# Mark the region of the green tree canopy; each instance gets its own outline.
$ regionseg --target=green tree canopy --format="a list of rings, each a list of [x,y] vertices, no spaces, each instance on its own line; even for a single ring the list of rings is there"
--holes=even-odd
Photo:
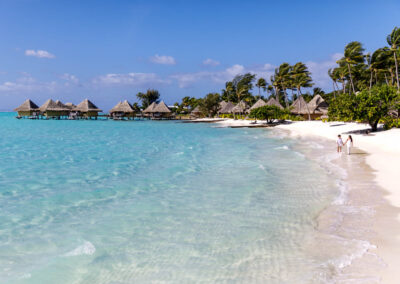
[[[140,92],[136,95],[139,100],[141,101],[143,110],[144,109],[147,108],[150,104],[154,102],[159,103],[160,95],[158,91],[154,89],[149,89],[144,93]]]
[[[211,117],[215,116],[218,112],[219,108],[219,104],[221,100],[220,94],[216,93],[208,93],[204,98],[199,101],[199,105],[200,109],[202,112],[210,117]]]

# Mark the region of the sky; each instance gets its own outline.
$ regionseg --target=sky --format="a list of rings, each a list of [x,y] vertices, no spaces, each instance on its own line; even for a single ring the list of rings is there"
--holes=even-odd
[[[186,96],[202,97],[211,92],[219,92],[235,75],[251,72],[268,80],[276,67],[285,62],[293,64],[299,61],[306,63],[312,73],[315,85],[329,91],[332,85],[327,74],[328,69],[334,67],[337,59],[341,57],[346,44],[355,40],[362,42],[368,53],[386,45],[386,37],[395,26],[400,26],[400,1],[382,0],[288,1],[238,1],[234,0],[138,1],[112,1],[0,0],[0,110],[12,110],[29,97],[40,106],[48,97],[77,104],[87,97],[107,111],[119,101],[126,99],[136,103],[136,94],[151,88],[159,90],[162,99],[169,105]]]

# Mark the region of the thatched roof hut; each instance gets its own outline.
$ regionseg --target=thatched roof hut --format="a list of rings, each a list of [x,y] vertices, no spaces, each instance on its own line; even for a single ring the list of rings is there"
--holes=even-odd
[[[56,102],[51,99],[49,99],[39,108],[40,112],[47,116],[60,116],[67,115],[67,113],[69,110],[68,108],[59,101]]]
[[[133,114],[134,112],[134,111],[130,103],[126,100],[122,102],[120,102],[110,110],[110,114],[118,113],[123,114]]]
[[[13,110],[18,112],[19,115],[20,111],[22,113],[30,113],[37,110],[39,108],[37,104],[28,99],[29,100],[24,101],[22,105]]]
[[[83,101],[74,108],[73,107],[72,111],[78,112],[84,116],[85,117],[97,117],[99,112],[102,112],[102,110],[100,109],[89,100],[87,99],[86,99]]]
[[[218,112],[221,114],[228,114],[232,113],[232,109],[236,106],[231,102],[227,102],[225,106]]]
[[[171,113],[171,111],[163,101],[161,101],[153,110],[152,112],[155,113]]]
[[[154,109],[157,105],[157,104],[158,103],[155,102],[151,103],[144,111],[143,109],[143,113],[152,113]]]
[[[203,112],[201,111],[199,106],[197,106],[191,111],[190,115],[193,117],[200,117],[204,116]]]
[[[302,96],[299,96],[293,103],[291,106],[291,113],[299,115],[308,115],[309,111],[307,102],[306,102]]]
[[[245,113],[249,108],[248,104],[244,101],[243,100],[241,101],[232,109],[232,113]]]
[[[76,107],[76,105],[70,102],[68,102],[64,104],[67,108],[71,110]]]
[[[249,112],[254,109],[265,106],[267,105],[265,101],[261,99],[259,99],[249,110]]]
[[[326,101],[319,95],[315,95],[312,100],[308,103],[308,108],[309,106],[310,113],[315,114],[319,114],[324,115],[322,114],[327,114],[328,110],[328,105]]]
[[[218,110],[221,111],[227,104],[227,102],[226,101],[222,101],[219,103],[219,107]]]
[[[283,107],[275,98],[271,97],[267,102],[266,105],[271,106],[276,106],[280,108],[281,109],[283,109]]]

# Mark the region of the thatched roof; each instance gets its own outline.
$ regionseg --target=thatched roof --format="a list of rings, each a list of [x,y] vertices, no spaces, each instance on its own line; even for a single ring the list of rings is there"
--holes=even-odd
[[[265,101],[261,99],[260,99],[248,110],[252,111],[251,110],[264,106],[265,106],[267,105]]]
[[[293,103],[291,106],[291,113],[298,114],[308,114],[308,106],[306,102],[302,96],[299,96]],[[311,110],[310,111],[311,113]]]
[[[309,106],[310,113],[323,114],[327,114],[328,110],[328,105],[326,101],[319,95],[315,95],[312,100],[308,103],[308,108]]]
[[[231,102],[227,102],[225,106],[219,111],[219,113],[226,114],[228,114],[232,112],[232,109],[236,106]]]
[[[241,101],[232,109],[232,113],[245,113],[248,108],[249,108],[247,103],[246,102],[242,100],[243,101]]]
[[[72,104],[74,103],[68,102],[64,104],[67,108],[71,110],[72,109],[76,107],[76,105]]]
[[[59,100],[55,100],[57,101],[55,102],[58,106],[64,110],[68,110],[66,111],[70,110],[68,107]]]
[[[266,104],[266,105],[271,106],[277,106],[282,109],[283,109],[283,107],[275,98],[271,97]]]
[[[163,101],[161,101],[153,110],[152,112],[155,113],[170,113],[171,111]]]
[[[223,101],[222,100],[219,104],[219,108],[217,109],[222,110],[227,104],[227,102]]]
[[[28,98],[25,102],[18,107],[13,110],[16,111],[33,111],[38,109],[39,107],[33,102],[29,99]]]
[[[47,100],[39,109],[41,112],[52,111],[63,111],[68,110],[60,101],[56,102],[51,99]]]
[[[191,112],[191,114],[202,114],[202,111],[201,111],[199,106],[196,106]]]
[[[143,113],[152,113],[154,109],[157,105],[156,102],[151,103],[144,111],[143,109]]]
[[[87,112],[91,111],[92,112],[101,112],[102,110],[100,109],[89,100],[87,99],[86,99],[83,101],[74,108],[71,110],[75,111],[79,111],[84,113]]]
[[[128,101],[126,100],[122,102],[120,102],[110,110],[110,113],[118,112],[125,113],[133,113],[134,111],[132,107]]]

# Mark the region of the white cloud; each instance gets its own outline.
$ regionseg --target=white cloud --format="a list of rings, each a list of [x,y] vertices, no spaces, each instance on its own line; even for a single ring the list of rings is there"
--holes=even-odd
[[[319,62],[309,61],[305,63],[308,67],[310,71],[312,74],[312,78],[316,87],[320,87],[324,89],[331,89],[332,87],[332,82],[328,74],[328,70],[337,66],[337,65],[336,61],[343,57],[343,54],[339,53],[334,53],[336,54],[331,55],[330,59],[325,61]]]
[[[235,76],[240,74],[251,73],[256,74],[267,79],[273,72],[274,66],[270,64],[265,64],[261,66],[253,68],[246,68],[244,65],[236,64],[232,66],[223,70],[210,72],[211,71],[205,71],[190,73],[185,73],[177,74],[170,76],[173,79],[177,80],[178,84],[180,88],[186,88],[191,86],[197,82],[202,81],[210,81],[216,83],[224,83],[227,81],[232,80]]]
[[[32,56],[40,58],[47,58],[51,59],[55,58],[55,55],[50,53],[50,52],[43,50],[25,50],[25,55],[28,56]]]
[[[203,65],[210,66],[216,66],[220,65],[220,62],[209,58],[203,61]]]
[[[94,84],[115,85],[140,85],[169,83],[169,81],[159,78],[157,74],[153,73],[129,73],[125,74],[108,74],[97,77],[93,81]]]
[[[150,56],[150,61],[157,64],[171,65],[175,65],[176,63],[175,59],[172,56],[160,55],[157,54],[151,57]]]
[[[9,81],[3,82],[5,83],[0,84],[0,93],[22,93],[43,92],[53,92],[57,89],[57,84],[55,81],[47,82],[38,82],[28,74],[27,75],[17,79],[13,82]]]
[[[79,82],[79,80],[75,75],[67,73],[64,73],[64,74],[60,76],[60,78],[66,81],[74,84],[78,84]]]

